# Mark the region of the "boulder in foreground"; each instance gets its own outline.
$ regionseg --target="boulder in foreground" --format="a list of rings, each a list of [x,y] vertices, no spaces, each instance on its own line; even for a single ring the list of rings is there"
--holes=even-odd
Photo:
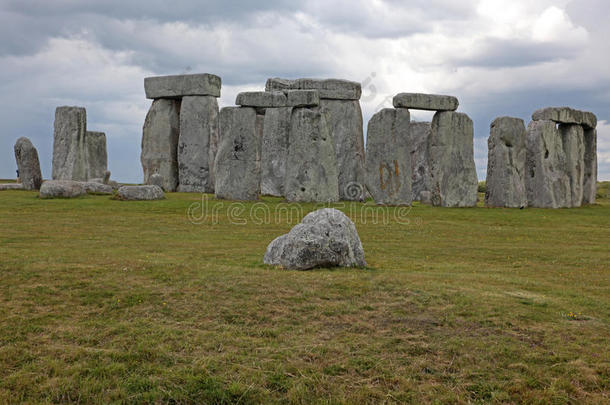
[[[40,198],[46,199],[57,198],[73,198],[81,196],[87,193],[86,183],[77,181],[67,180],[51,180],[43,182],[43,183],[40,189]]]
[[[118,191],[118,195],[119,199],[129,201],[137,201],[160,200],[165,198],[163,190],[159,186],[155,185],[142,185],[140,186],[124,186],[120,187]]]
[[[279,265],[286,269],[307,270],[318,267],[366,267],[363,248],[354,223],[343,213],[335,209],[325,208],[310,213],[288,233],[275,239],[268,247],[264,257],[264,264]]]

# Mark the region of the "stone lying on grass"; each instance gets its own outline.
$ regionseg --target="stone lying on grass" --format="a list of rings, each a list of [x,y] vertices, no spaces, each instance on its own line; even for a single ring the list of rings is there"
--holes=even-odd
[[[118,195],[119,199],[129,201],[137,201],[156,200],[160,200],[165,198],[164,192],[159,186],[153,185],[144,185],[140,186],[124,186],[120,187],[118,191]]]
[[[4,184],[0,184],[0,191],[17,190],[24,190],[24,188],[23,184],[19,183],[8,183]]]
[[[366,267],[363,248],[354,223],[344,214],[336,209],[326,208],[310,213],[288,233],[275,239],[268,247],[264,259],[264,264],[279,265],[286,269],[306,270],[318,267]]]
[[[87,193],[85,182],[74,181],[70,180],[51,180],[43,182],[43,183],[40,189],[40,198],[46,199],[57,198],[73,198],[81,196]]]
[[[110,185],[89,181],[90,182],[85,182],[84,185],[86,192],[92,194],[104,194],[108,195],[113,194],[113,187]]]

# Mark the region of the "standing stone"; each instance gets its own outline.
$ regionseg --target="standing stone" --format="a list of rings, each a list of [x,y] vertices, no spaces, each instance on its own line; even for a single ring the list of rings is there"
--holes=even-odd
[[[339,179],[339,196],[341,200],[354,201],[363,201],[365,196],[365,172],[364,168],[365,158],[362,111],[358,100],[338,100],[322,99],[319,106],[328,113],[335,148]]]
[[[255,108],[241,107],[225,107],[220,112],[220,131],[221,135],[219,147],[215,162],[215,198],[235,200],[255,200],[259,199],[260,181],[260,170],[262,127],[263,116],[257,116]]]
[[[211,141],[219,136],[218,107],[217,98],[209,96],[189,96],[182,99],[180,111],[180,131],[177,156],[179,171],[179,183],[178,192],[193,192],[214,193],[213,172],[214,155],[210,146]]]
[[[431,132],[431,122],[411,122],[408,137],[408,144],[411,161],[412,185],[412,200],[417,201],[421,201],[422,196],[422,192],[430,190],[430,182],[428,144],[428,139]]]
[[[162,189],[163,189],[164,185],[164,181],[162,176],[157,173],[155,173],[150,176],[149,181],[150,183],[147,185],[154,185]]]
[[[164,181],[164,189],[170,193],[177,190],[179,176],[178,172],[177,149],[179,139],[180,123],[180,101],[168,99],[156,99],[153,102],[147,114],[143,128],[141,162],[143,167],[145,184],[150,184],[150,178],[153,174],[157,173],[163,177]]]
[[[568,202],[571,207],[581,207],[583,200],[583,192],[585,165],[584,161],[585,157],[584,132],[582,125],[560,124],[559,129],[561,135],[563,148],[566,159],[566,173],[568,176],[570,184],[570,195]]]
[[[328,113],[324,111],[299,108],[292,111],[288,155],[286,163],[285,192],[286,199],[291,202],[331,202],[338,201],[339,195],[337,162],[331,130],[328,121]]]
[[[264,118],[264,124],[262,141],[261,162],[261,194],[280,197],[284,195],[284,185],[286,174],[286,161],[288,153],[289,132],[290,132],[292,108],[271,108],[266,111]]]
[[[103,178],[107,170],[107,152],[106,135],[102,132],[98,132],[86,131],[86,147],[87,175],[87,179],[98,178]]]
[[[368,123],[366,154],[366,184],[369,192],[377,204],[384,205],[410,205],[412,200],[411,179],[411,158],[408,147],[410,120],[409,109],[394,109],[386,108],[375,114]]]
[[[39,190],[42,183],[42,177],[38,154],[36,149],[28,138],[24,137],[20,137],[17,141],[14,147],[14,151],[20,179],[24,189],[29,190]]]
[[[486,182],[485,205],[491,207],[499,207],[520,208],[527,206],[527,200],[525,186],[525,172],[526,150],[525,144],[526,134],[525,123],[520,118],[504,117],[499,117],[492,122],[488,142],[488,162]]]
[[[585,151],[584,160],[585,167],[584,168],[583,196],[582,204],[595,204],[597,189],[597,129],[585,129],[584,134]]]
[[[433,205],[447,207],[474,207],[477,202],[477,188],[478,184],[474,158],[473,138],[474,134],[472,121],[466,114],[453,112],[437,112],[434,116],[431,127],[431,132],[428,144],[430,163],[431,189]]]
[[[528,205],[532,207],[547,208],[554,208],[569,207],[571,203],[570,180],[566,172],[566,157],[563,149],[562,138],[554,122],[549,120],[531,121],[527,130],[526,144],[526,186]]]
[[[86,112],[85,108],[64,106],[56,108],[54,127],[54,138],[52,168],[52,178],[56,180],[65,180],[86,181],[88,178],[88,169],[86,159]]]

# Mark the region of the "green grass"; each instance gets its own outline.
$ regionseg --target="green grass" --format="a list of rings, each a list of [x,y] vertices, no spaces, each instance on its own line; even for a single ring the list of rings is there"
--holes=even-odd
[[[278,199],[265,199],[265,205],[246,204],[244,213],[229,202],[209,199],[207,212],[216,213],[194,225],[187,217],[188,206],[201,201],[199,195],[171,194],[160,202],[120,202],[100,195],[68,200],[41,200],[31,191],[2,191],[0,199],[0,403],[326,403],[609,403],[610,394],[610,200],[602,199],[594,206],[568,210],[446,209],[416,205],[400,220],[374,224],[372,215],[393,210],[365,208],[359,203],[341,208],[355,220],[365,249],[368,269],[322,269],[306,272],[286,271],[261,264],[267,243],[287,231],[315,206],[303,205],[303,212],[289,223],[284,216],[271,215],[271,220],[260,225],[247,214],[252,207],[268,207],[273,215],[282,205]]]

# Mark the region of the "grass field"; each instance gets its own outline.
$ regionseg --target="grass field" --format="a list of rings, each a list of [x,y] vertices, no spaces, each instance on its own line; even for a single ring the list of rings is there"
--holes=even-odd
[[[39,200],[35,192],[0,191],[0,403],[355,403],[610,403],[610,196],[605,183],[597,206],[568,210],[446,209],[415,205],[410,211],[376,210],[356,204],[340,208],[354,219],[364,246],[368,269],[322,269],[306,272],[286,271],[261,264],[266,245],[316,207],[307,204],[289,222],[278,199],[266,199],[264,204],[233,205],[210,198],[207,204],[207,218],[188,218],[188,207],[201,201],[200,195],[172,194],[160,202],[120,202],[104,196],[90,196],[72,200]]]

